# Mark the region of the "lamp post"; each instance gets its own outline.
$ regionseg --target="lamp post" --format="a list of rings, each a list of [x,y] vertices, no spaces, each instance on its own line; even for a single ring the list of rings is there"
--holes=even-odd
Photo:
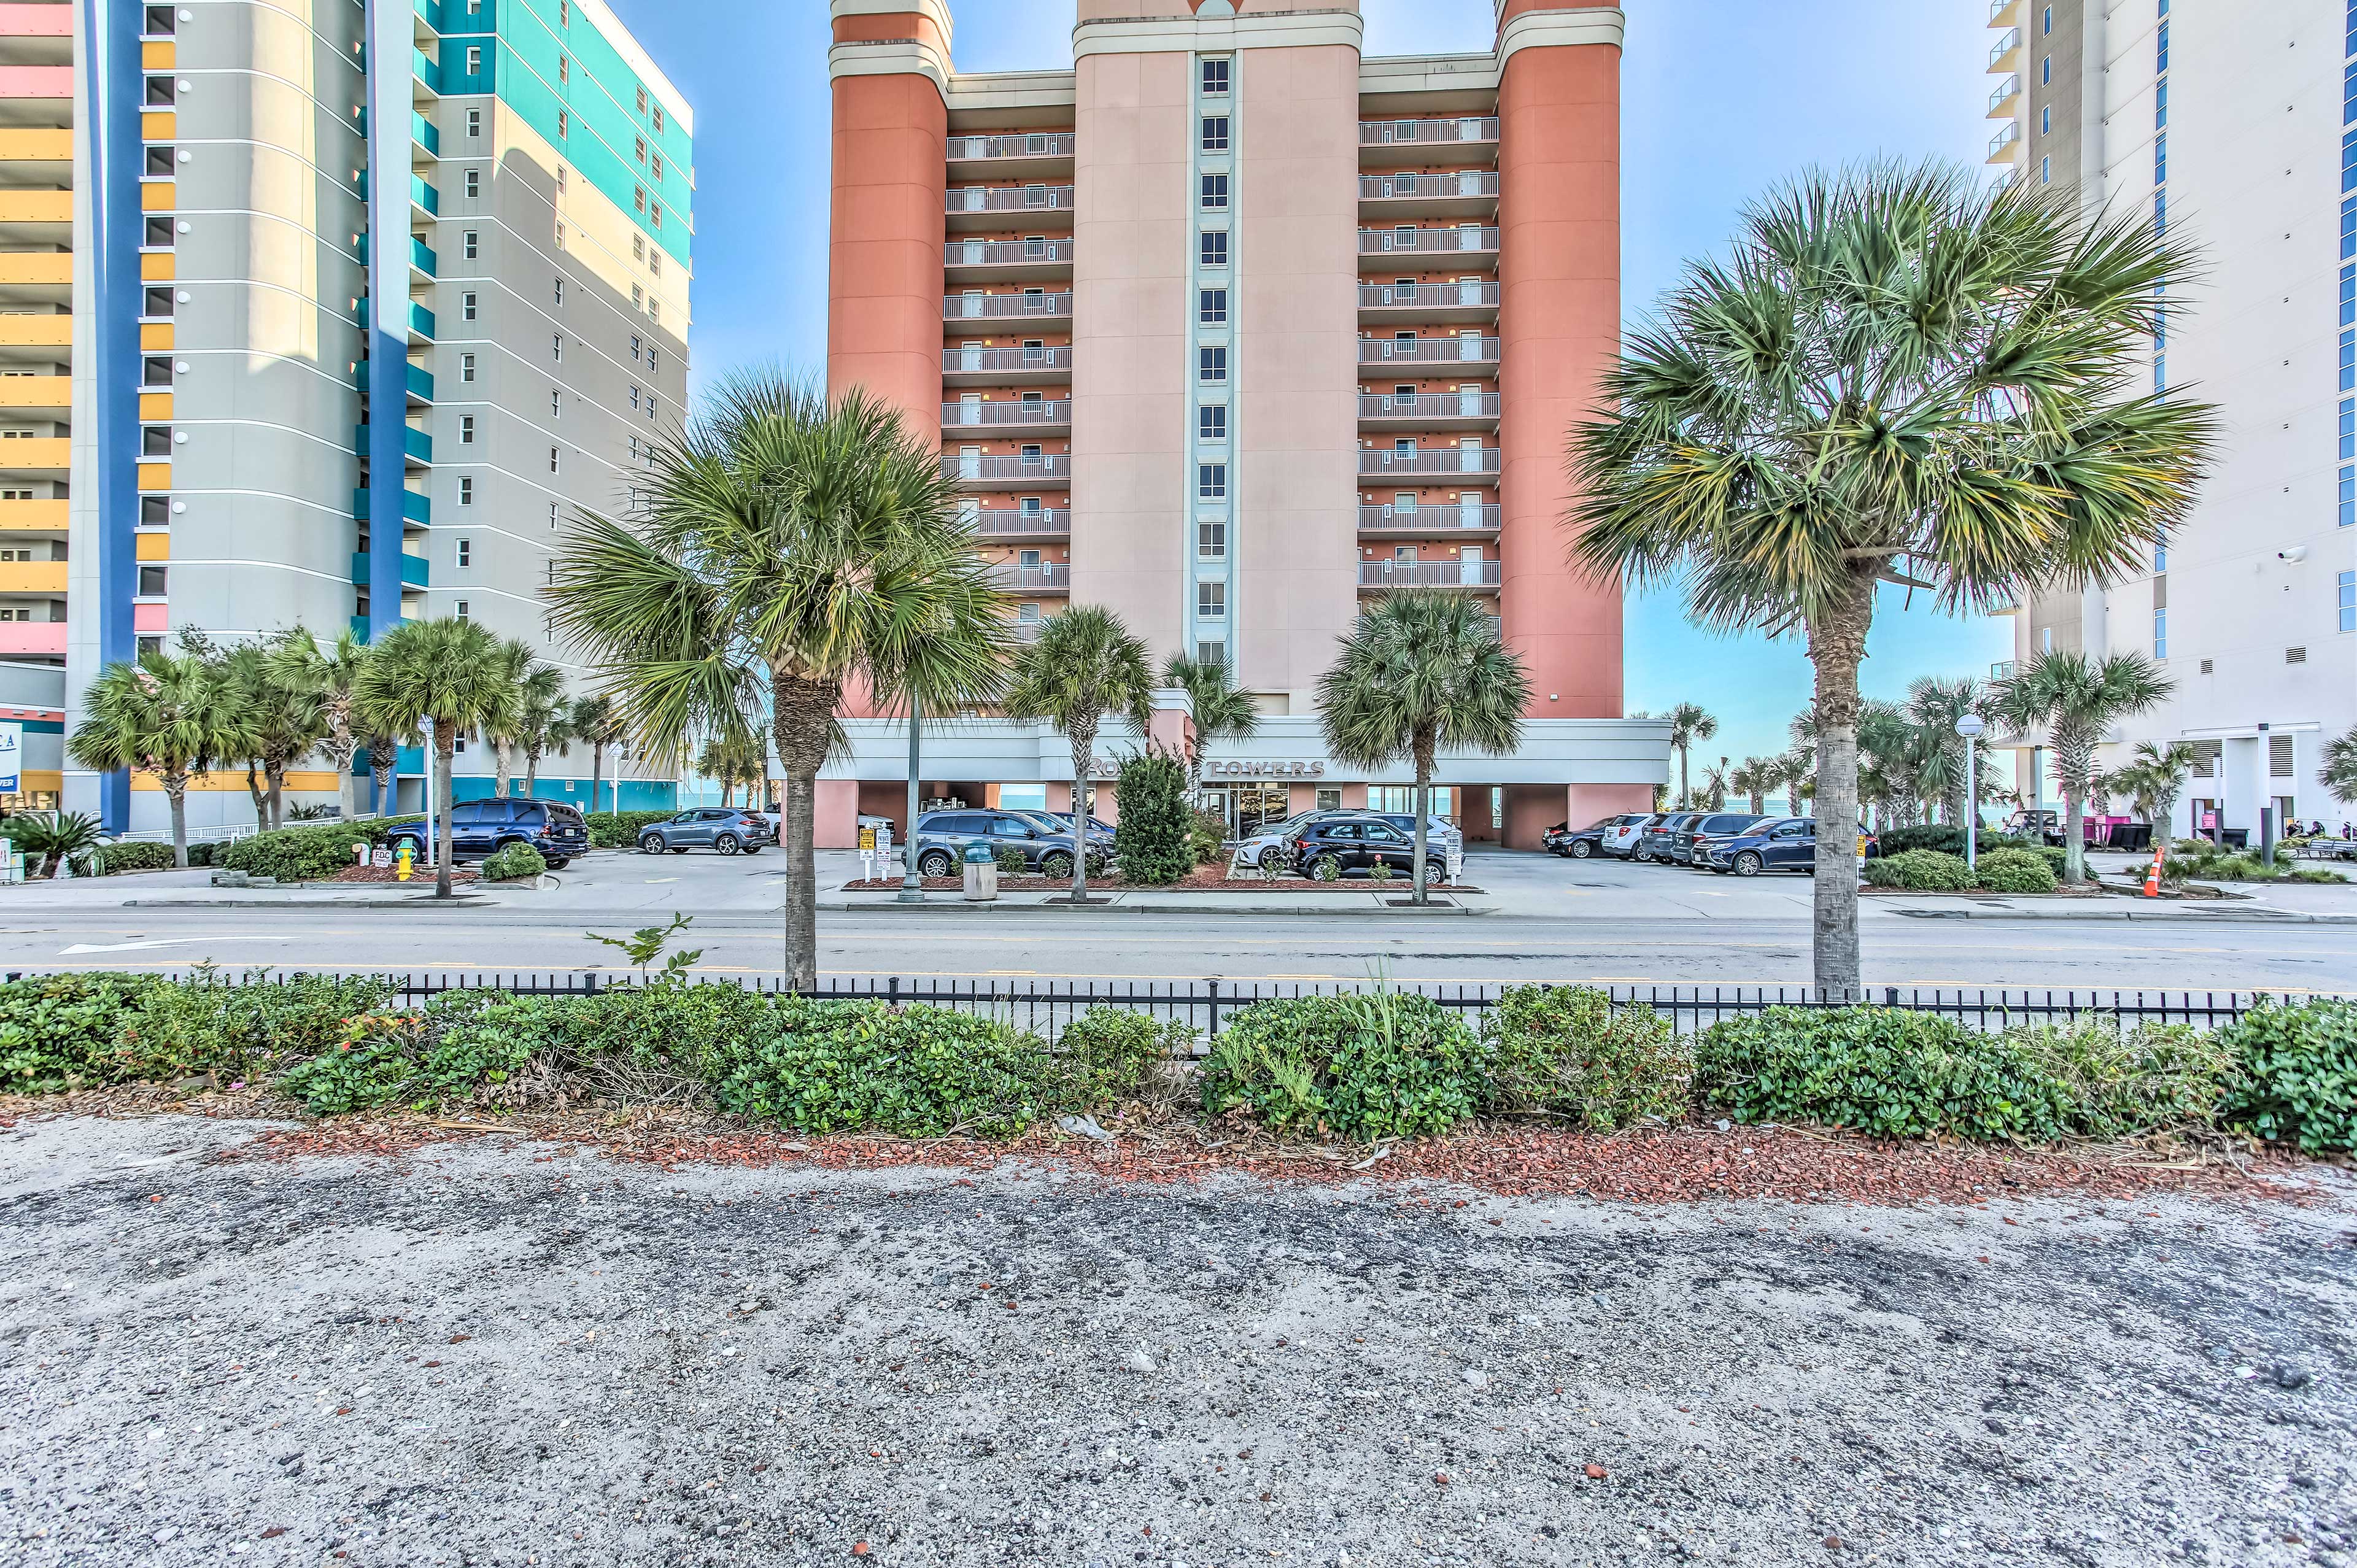
[[[909,772],[903,856],[904,873],[901,889],[895,901],[905,903],[922,903],[924,899],[919,864],[917,826],[920,800],[920,739],[921,725],[920,700],[912,689],[909,696]]]
[[[1977,800],[1976,761],[1977,741],[1986,729],[1986,721],[1976,714],[1967,714],[1958,718],[1954,725],[1954,733],[1965,741],[1965,778],[1964,826],[1967,870],[1976,868]]]

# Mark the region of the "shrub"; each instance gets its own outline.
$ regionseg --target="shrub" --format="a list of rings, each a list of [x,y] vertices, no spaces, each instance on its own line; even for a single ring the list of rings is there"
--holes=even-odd
[[[276,980],[252,974],[232,980],[207,967],[184,982],[157,983],[145,991],[136,1013],[125,1018],[116,1051],[118,1079],[164,1079],[203,1071],[224,1077],[259,1078],[292,1060],[323,1052],[342,1038],[345,1019],[387,1006],[394,993],[387,977],[298,974]]]
[[[1051,1108],[1049,1087],[1039,1040],[1006,1024],[976,1015],[921,1006],[897,1009],[879,1002],[823,1003],[780,997],[758,1036],[732,1043],[730,1066],[716,1085],[715,1096],[723,1110],[809,1132],[869,1130],[908,1136],[938,1136],[955,1132],[1000,1136],[1020,1132]]]
[[[2234,1053],[2238,1068],[2223,1110],[2229,1122],[2269,1141],[2292,1144],[2309,1155],[2357,1151],[2357,1004],[2322,997],[2290,1005],[2264,999],[2218,1035],[2220,1045]]]
[[[1000,844],[992,849],[996,870],[1003,875],[1017,875],[1028,874],[1029,862],[1025,853],[1019,846],[1012,844]]]
[[[1060,1035],[1053,1059],[1060,1101],[1077,1111],[1119,1105],[1137,1099],[1153,1081],[1164,1064],[1177,1055],[1192,1055],[1199,1032],[1178,1020],[1161,1021],[1146,1014],[1109,1007],[1092,1007],[1068,1022]]]
[[[1964,847],[1963,829],[1959,826],[1932,824],[1885,829],[1876,835],[1881,857],[1889,857],[1915,851],[1926,850],[1962,857]]]
[[[1116,862],[1125,879],[1138,886],[1169,886],[1182,881],[1196,864],[1192,812],[1186,801],[1186,769],[1178,760],[1156,750],[1125,756],[1120,767],[1117,784],[1121,818],[1114,848]]]
[[[651,823],[667,821],[678,813],[672,811],[619,812],[592,812],[585,814],[591,845],[596,848],[635,848],[640,832]]]
[[[1973,1032],[1943,1016],[1870,1006],[1819,1009],[1780,1008],[1713,1025],[1695,1039],[1695,1102],[1720,1109],[1740,1122],[1811,1122],[1892,1139],[1952,1134],[1975,1139],[2049,1142],[2071,1129],[2071,1097],[2017,1037]]]
[[[1227,831],[1225,818],[1218,811],[1199,809],[1192,813],[1189,825],[1189,842],[1196,865],[1216,865],[1224,863],[1227,840]]]
[[[111,844],[97,852],[97,869],[100,875],[113,875],[126,872],[170,868],[176,865],[174,850],[170,844],[132,841]]]
[[[0,984],[0,1087],[13,1093],[47,1093],[118,1081],[120,1065],[114,1052],[124,1017],[136,1015],[148,993],[162,983],[149,978],[118,974],[93,973],[44,977]]]
[[[354,864],[353,844],[363,841],[372,848],[383,845],[393,826],[424,822],[422,815],[284,829],[263,832],[228,846],[215,856],[215,864],[224,868],[286,882],[327,879]]]
[[[1258,853],[1258,866],[1266,874],[1275,878],[1296,871],[1297,853],[1293,844],[1287,842],[1272,845]]]
[[[1676,1119],[1686,1107],[1692,1063],[1667,1019],[1641,1006],[1616,1014],[1605,991],[1587,987],[1509,986],[1481,1031],[1488,1056],[1487,1104],[1499,1111],[1556,1115],[1585,1130],[1607,1132],[1641,1121]]]
[[[479,873],[485,881],[500,882],[536,877],[548,870],[548,863],[540,852],[528,843],[515,842],[497,850],[481,863]]]
[[[1978,857],[1972,886],[1986,890],[2019,894],[2050,894],[2058,890],[2058,876],[2043,856],[2018,850],[2002,850]]]
[[[1919,849],[1878,858],[1866,863],[1866,878],[1871,886],[1921,891],[1963,891],[1973,886],[1966,864],[1957,856],[1935,851]]]
[[[1278,1132],[1325,1133],[1366,1139],[1445,1132],[1473,1113],[1485,1089],[1479,1042],[1466,1026],[1428,997],[1384,990],[1376,993],[1310,996],[1258,1003],[1243,1010],[1215,1041],[1201,1072],[1204,1110],[1212,1116],[1243,1112]]]
[[[2092,1138],[2115,1139],[2163,1133],[2196,1133],[2214,1129],[2234,1061],[2233,1051],[2216,1036],[2187,1026],[2147,1024],[2125,1030],[2115,1016],[2086,1013],[2067,1023],[2021,1026],[2009,1033],[2040,1069],[2062,1087],[2071,1102],[2071,1130]]]
[[[188,862],[191,868],[209,867],[215,864],[216,856],[224,846],[218,843],[208,843],[188,844]]]
[[[2061,846],[2047,845],[2040,843],[2027,851],[2042,860],[2055,878],[2058,886],[2067,868],[2068,858],[2066,850]],[[2094,880],[2093,872],[2089,870],[2085,874],[2088,880]]]

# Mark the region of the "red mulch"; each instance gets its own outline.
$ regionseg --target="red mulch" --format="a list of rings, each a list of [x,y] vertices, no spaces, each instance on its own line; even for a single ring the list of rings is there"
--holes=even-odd
[[[1402,875],[1384,882],[1362,877],[1327,883],[1295,876],[1274,881],[1262,878],[1228,879],[1223,866],[1199,866],[1178,884],[1142,888],[1115,874],[1089,879],[1088,886],[1093,891],[1316,893],[1361,893],[1379,889],[1413,894],[1412,880]],[[1071,878],[1000,875],[997,886],[1002,892],[1063,891],[1070,889]],[[852,892],[895,891],[904,886],[899,876],[848,882],[842,890]],[[929,891],[961,891],[962,876],[923,878],[923,887]],[[1480,894],[1481,888],[1436,880],[1426,884],[1428,888],[1460,894]]]
[[[362,866],[356,865],[344,868],[328,880],[342,883],[397,883],[399,879],[396,867]],[[436,874],[431,865],[414,865],[409,885],[424,884],[430,885],[436,883]],[[472,869],[456,868],[451,875],[453,883],[479,881],[479,873]]]

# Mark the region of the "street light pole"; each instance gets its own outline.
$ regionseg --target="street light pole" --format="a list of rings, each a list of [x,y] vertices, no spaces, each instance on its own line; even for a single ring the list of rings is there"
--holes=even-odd
[[[904,871],[902,887],[895,901],[920,904],[924,898],[919,865],[917,826],[920,800],[920,744],[921,716],[920,697],[911,690],[909,696],[909,770],[903,856]]]
[[[1954,730],[1965,744],[1965,778],[1964,826],[1967,870],[1976,869],[1976,841],[1978,822],[1976,768],[1977,740],[1986,729],[1986,721],[1976,714],[1967,714],[1956,720]]]

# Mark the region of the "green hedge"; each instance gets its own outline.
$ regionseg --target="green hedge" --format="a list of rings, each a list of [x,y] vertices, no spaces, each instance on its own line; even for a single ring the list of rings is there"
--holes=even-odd
[[[113,875],[126,872],[171,868],[177,864],[172,844],[132,841],[109,844],[97,852],[97,868],[100,875]]]
[[[1689,1055],[1667,1019],[1644,1007],[1613,1011],[1607,992],[1591,988],[1521,986],[1506,988],[1481,1033],[1488,1052],[1486,1104],[1497,1112],[1544,1114],[1588,1130],[1609,1132],[1637,1122],[1677,1120],[1686,1111],[1692,1066]]]
[[[778,1001],[760,1033],[732,1045],[731,1064],[715,1086],[715,1099],[725,1111],[813,1133],[867,1129],[905,1136],[1012,1135],[1057,1109],[1039,1040],[1004,1023],[970,1014],[924,1007],[897,1009],[882,1002],[815,1003],[789,998]]]
[[[0,984],[0,1086],[16,1092],[47,1092],[133,1081],[159,1081],[208,1072],[229,1079],[261,1077],[285,1063],[325,1050],[340,1038],[346,1018],[382,1007],[392,998],[391,982],[377,977],[299,976],[279,981],[234,981],[204,971],[188,982],[103,973],[44,977]]]
[[[1870,886],[1921,891],[1964,891],[1973,886],[1971,873],[1962,857],[1932,850],[1917,849],[1878,857],[1865,863],[1865,878]]]
[[[212,863],[223,868],[288,882],[328,879],[354,863],[353,843],[363,841],[372,848],[383,845],[393,826],[424,822],[423,815],[292,827],[263,832],[228,846],[214,856]]]
[[[592,846],[597,848],[635,848],[640,831],[651,824],[668,821],[677,814],[677,811],[593,812],[585,815]]]
[[[1884,829],[1876,834],[1879,855],[1889,856],[1922,849],[1962,858],[1966,849],[1964,826],[1933,824]],[[2041,840],[1983,830],[1976,836],[1976,853],[1985,854],[1994,850],[2016,849],[2033,850],[2041,846]]]
[[[498,849],[479,865],[479,874],[484,881],[500,882],[535,877],[547,871],[549,863],[531,843],[517,842]]]
[[[2051,894],[2060,886],[2057,873],[2043,855],[2018,850],[2001,850],[1978,856],[1972,886],[1985,890],[2019,894]]]
[[[2289,1144],[2310,1155],[2357,1153],[2357,1003],[2319,998],[2292,1005],[2266,1000],[2219,1034],[2220,1045],[2236,1057],[2241,1067],[2224,1111],[2232,1122],[2267,1141]]]
[[[1115,861],[1123,876],[1135,886],[1170,886],[1184,880],[1198,863],[1192,834],[1193,813],[1187,802],[1186,768],[1173,757],[1151,751],[1123,757],[1117,781],[1121,818],[1114,846]]]
[[[1209,1115],[1243,1113],[1276,1131],[1366,1139],[1445,1132],[1473,1114],[1487,1090],[1480,1042],[1460,1020],[1422,994],[1384,992],[1264,1001],[1243,1009],[1215,1041],[1201,1071],[1202,1106]]]

